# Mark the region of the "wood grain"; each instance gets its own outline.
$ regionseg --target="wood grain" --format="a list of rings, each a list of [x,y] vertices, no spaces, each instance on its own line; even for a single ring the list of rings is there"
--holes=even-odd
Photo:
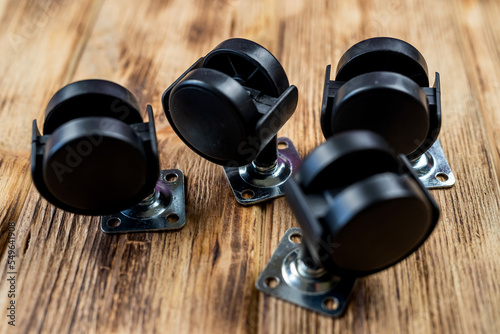
[[[0,309],[6,309],[6,223],[15,221],[18,270],[17,325],[14,330],[23,333],[141,333],[166,332],[171,333],[489,333],[500,332],[500,241],[499,206],[500,99],[499,86],[500,68],[500,4],[496,1],[350,1],[264,0],[260,1],[114,0],[84,2],[8,0],[0,2],[0,74],[0,219]],[[220,167],[205,161],[187,148],[171,130],[161,108],[160,95],[187,67],[224,39],[237,36],[251,39],[265,46],[279,58],[291,82],[299,88],[300,99],[296,113],[279,134],[292,138],[303,157],[324,140],[318,123],[325,66],[336,63],[346,48],[363,39],[376,36],[390,36],[404,39],[418,48],[426,58],[430,72],[441,72],[444,121],[440,139],[458,182],[453,189],[432,191],[443,212],[439,225],[425,245],[403,262],[383,272],[360,280],[344,318],[330,319],[259,293],[253,285],[287,228],[298,225],[284,199],[245,208],[235,203]],[[98,219],[73,215],[54,208],[42,198],[31,184],[29,173],[30,124],[34,118],[43,123],[43,111],[52,94],[66,83],[87,78],[103,78],[122,84],[136,94],[142,106],[153,104],[163,168],[181,168],[187,176],[187,224],[180,232],[119,235],[105,235],[99,231]],[[1,316],[0,329],[1,334],[14,331]]]

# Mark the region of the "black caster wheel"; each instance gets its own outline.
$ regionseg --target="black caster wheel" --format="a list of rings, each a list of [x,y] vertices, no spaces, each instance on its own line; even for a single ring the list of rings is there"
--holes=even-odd
[[[57,207],[73,213],[87,215],[105,215],[100,224],[104,232],[127,232],[181,228],[185,224],[183,175],[181,171],[171,170],[169,174],[175,173],[178,177],[176,183],[169,184],[160,177],[159,163],[152,107],[148,106],[149,123],[143,123],[136,98],[125,88],[112,82],[101,80],[84,80],[67,85],[57,92],[49,102],[46,110],[42,136],[39,132],[36,119],[33,124],[31,166],[33,182],[42,196]],[[163,208],[163,212],[143,213],[153,204]],[[166,222],[167,215],[175,214],[179,221],[174,224]]]
[[[285,300],[329,316],[340,316],[344,311],[357,278],[381,271],[401,261],[415,251],[431,234],[439,218],[439,209],[429,193],[412,170],[410,163],[404,155],[395,155],[389,144],[380,136],[373,132],[359,130],[344,132],[332,137],[310,154],[304,161],[297,175],[288,181],[286,187],[286,197],[301,227],[289,229],[255,285],[259,290]],[[366,165],[366,161],[376,161],[377,163]]]
[[[229,182],[238,202],[244,205],[253,204],[283,195],[283,185],[300,163],[300,158],[289,138],[277,138],[277,133],[295,111],[298,98],[297,87],[289,85],[287,77],[281,65],[271,53],[261,46],[251,41],[243,39],[231,39],[223,42],[213,50],[194,64],[164,92],[162,101],[165,114],[175,132],[191,149],[204,158],[212,162],[223,166]],[[284,147],[278,150],[278,142]]]
[[[364,40],[358,43],[353,46],[346,51],[338,62],[336,76],[336,81],[347,81],[355,77],[366,73],[379,71],[399,73],[413,80],[418,86],[423,87],[429,86],[428,69],[426,61],[420,52],[414,47],[406,42],[394,38],[381,37]]]
[[[426,63],[419,51],[406,42],[391,38],[373,38],[361,42],[353,46],[343,55],[338,64],[335,80],[330,82],[331,67],[327,66],[321,117],[321,125],[325,138],[344,131],[363,129],[373,131],[384,137],[397,153],[405,154],[412,163],[413,167],[426,187],[431,188],[443,188],[450,187],[456,182],[437,138],[441,127],[441,106],[439,73],[436,73],[435,86],[430,89]]]
[[[283,68],[276,58],[268,51],[257,43],[248,40],[235,38],[227,40],[219,44],[217,47],[204,57],[202,67],[216,70],[225,74],[231,77],[237,81],[243,86],[254,89],[272,97],[278,97],[286,91],[290,85],[286,74]]]

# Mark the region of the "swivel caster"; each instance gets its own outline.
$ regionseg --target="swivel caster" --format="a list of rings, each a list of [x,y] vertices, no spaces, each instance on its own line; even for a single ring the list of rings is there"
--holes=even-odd
[[[260,45],[246,39],[230,39],[221,43],[213,50],[194,64],[164,92],[162,99],[163,107],[167,118],[175,132],[191,149],[204,158],[223,167],[237,201],[243,205],[253,204],[284,195],[284,183],[298,167],[301,161],[300,157],[289,138],[277,138],[276,134],[279,130],[294,113],[298,98],[297,87],[289,85],[284,69],[272,54]]]
[[[441,126],[441,112],[440,79],[437,72],[434,87],[430,89],[426,63],[419,51],[406,42],[391,38],[372,38],[358,43],[345,52],[338,63],[335,81],[330,81],[331,65],[327,66],[321,115],[321,125],[325,138],[344,131],[359,129],[370,130],[381,134],[397,152],[407,155],[416,173],[427,188],[446,188],[454,185],[455,180],[438,139]]]
[[[46,110],[42,136],[39,131],[36,120],[33,121],[31,165],[33,182],[41,195],[54,205],[66,211],[86,215],[101,215],[101,230],[107,233],[140,232],[179,229],[185,225],[184,178],[182,171],[176,169],[160,171],[153,112],[151,106],[146,106],[150,123],[143,123],[137,100],[127,89],[112,82],[101,80],[84,80],[67,85],[57,92],[49,102]]]
[[[297,175],[288,181],[286,187],[286,197],[301,227],[288,230],[256,283],[258,289],[270,295],[332,317],[339,316],[343,313],[357,278],[381,271],[401,261],[415,251],[428,237],[433,230],[439,218],[439,210],[432,197],[413,172],[410,163],[404,155],[396,156],[385,140],[374,132],[355,130],[335,135],[311,153],[304,161]],[[367,166],[365,162],[373,160],[378,162]]]

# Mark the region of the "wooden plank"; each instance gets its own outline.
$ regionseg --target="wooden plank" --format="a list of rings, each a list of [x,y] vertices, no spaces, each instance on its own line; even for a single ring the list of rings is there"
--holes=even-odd
[[[7,228],[9,222],[17,222],[17,231],[24,228],[26,233],[30,227],[30,221],[26,221],[24,225],[18,223],[19,217],[30,187],[29,158],[31,135],[31,121],[36,118],[41,119],[46,104],[52,93],[68,80],[80,56],[80,52],[86,41],[86,36],[92,25],[93,19],[100,6],[98,2],[89,2],[82,5],[77,5],[62,1],[44,1],[0,1],[0,27],[2,34],[0,41],[0,51],[2,58],[0,65],[1,80],[0,85],[0,252],[1,265],[0,270],[2,298],[0,302],[1,309],[6,309],[8,301],[6,276],[7,268]],[[3,320],[0,326],[0,333],[7,333],[13,329]],[[24,245],[17,240],[17,250],[21,257]],[[23,317],[18,312],[18,320]]]
[[[27,170],[31,138],[31,121],[36,118],[41,119],[44,112],[44,107],[54,91],[68,80],[78,59],[82,48],[86,40],[85,35],[92,23],[92,18],[99,6],[95,3],[90,3],[83,6],[72,6],[62,1],[44,1],[35,2],[25,1],[4,1],[0,3],[0,28],[3,33],[0,39],[0,50],[2,57],[0,68],[2,75],[0,101],[0,160],[2,164],[2,186],[4,196],[0,196],[1,228],[3,230],[8,219],[17,219],[18,215],[7,215],[6,212],[18,212],[26,197],[29,184]],[[1,255],[5,248],[0,247]]]
[[[109,1],[101,6],[94,2],[84,8],[61,2],[52,21],[37,31],[32,43],[25,43],[22,54],[0,64],[0,69],[12,80],[0,96],[5,105],[0,114],[7,122],[1,122],[2,144],[8,155],[19,152],[4,169],[9,180],[0,196],[10,210],[22,214],[18,221],[19,279],[19,328],[21,332],[73,333],[126,332],[336,333],[340,332],[369,333],[488,333],[500,331],[500,288],[497,278],[500,268],[500,248],[498,164],[498,89],[498,45],[500,5],[494,2],[377,1],[343,2],[294,0],[288,1],[137,1]],[[293,139],[303,157],[324,140],[318,124],[325,65],[335,64],[347,48],[362,39],[381,35],[399,37],[415,45],[426,58],[431,72],[441,72],[444,121],[440,138],[458,181],[453,189],[432,191],[442,209],[441,223],[425,245],[400,265],[360,280],[344,318],[332,320],[259,293],[253,285],[287,228],[298,225],[284,199],[247,208],[236,205],[221,169],[197,156],[176,137],[166,121],[160,104],[161,93],[190,65],[224,39],[238,35],[263,44],[280,59],[292,83],[299,87],[300,99],[297,112],[280,133]],[[113,236],[101,234],[97,219],[57,211],[28,186],[27,157],[26,122],[38,116],[51,95],[66,82],[92,77],[113,80],[135,92],[142,106],[153,104],[163,168],[181,168],[187,176],[187,225],[179,232]],[[11,20],[1,21],[0,26],[20,30],[20,19],[34,14],[31,6],[5,2],[0,5],[0,15]],[[23,102],[24,86],[35,92],[31,102]],[[66,61],[51,62],[57,49]],[[23,111],[15,115],[6,112],[14,107]],[[0,334],[10,330],[1,322]],[[3,221],[13,220],[2,210]],[[60,50],[61,40],[72,40]],[[7,286],[2,280],[0,292]]]
[[[25,134],[30,133],[30,121],[35,118],[41,119],[45,106],[53,93],[69,80],[79,59],[80,53],[87,40],[89,32],[96,14],[100,7],[98,2],[92,1],[79,6],[60,0],[44,1],[8,1],[4,2],[2,25],[3,37],[0,42],[3,60],[0,64],[0,73],[2,73],[2,100],[0,100],[0,117],[10,120],[0,124],[0,133],[2,133],[2,149],[16,149],[28,152],[31,138]]]
[[[28,173],[29,166],[26,157],[1,156],[0,159],[0,193],[2,193],[0,205],[0,258],[4,259],[7,248],[7,234],[8,222],[15,222],[18,218],[27,195],[27,189],[30,183],[30,179]]]

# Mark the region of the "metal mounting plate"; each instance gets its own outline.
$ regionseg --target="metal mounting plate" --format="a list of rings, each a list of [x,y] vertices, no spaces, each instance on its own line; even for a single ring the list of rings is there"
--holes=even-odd
[[[284,184],[291,175],[298,170],[302,161],[299,154],[290,139],[285,137],[278,138],[278,165],[275,171],[268,175],[259,174],[254,168],[252,164],[240,167],[223,167],[227,178],[238,203],[245,205],[250,205],[254,204],[284,195]]]
[[[447,161],[440,143],[437,139],[432,146],[420,157],[416,160],[411,162],[413,169],[426,188],[430,189],[447,188],[452,187],[455,183],[455,178]]]
[[[337,317],[342,315],[345,310],[351,292],[356,282],[356,278],[342,278],[334,276],[326,272],[321,276],[313,277],[300,275],[295,265],[299,256],[300,247],[303,247],[301,243],[297,243],[291,238],[298,237],[302,238],[302,230],[296,227],[287,230],[276,250],[256,282],[257,289],[267,294],[322,314],[332,317]],[[273,282],[275,286],[268,283]]]
[[[176,230],[181,228],[185,225],[186,219],[185,214],[184,175],[182,171],[177,169],[161,170],[160,176],[157,182],[154,194],[149,200],[145,200],[131,208],[115,214],[101,217],[101,230],[106,233],[116,233],[149,232],[157,231]]]

